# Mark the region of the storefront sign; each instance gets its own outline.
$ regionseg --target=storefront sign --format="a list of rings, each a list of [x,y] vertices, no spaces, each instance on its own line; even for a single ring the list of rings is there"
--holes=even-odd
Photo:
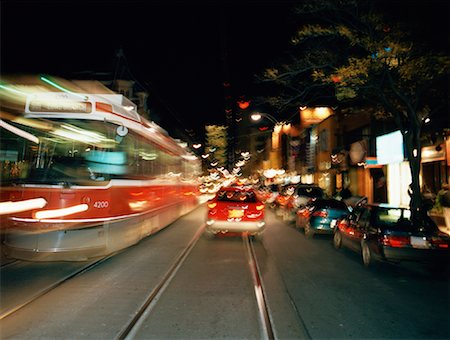
[[[378,164],[391,164],[400,163],[404,161],[404,156],[403,137],[400,131],[397,131],[377,137],[376,138],[376,148]]]

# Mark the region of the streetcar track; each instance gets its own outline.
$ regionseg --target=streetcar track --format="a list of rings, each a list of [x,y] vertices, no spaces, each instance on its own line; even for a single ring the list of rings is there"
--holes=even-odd
[[[58,280],[46,288],[41,290],[37,293],[25,301],[11,308],[0,314],[0,320],[1,320],[12,314],[46,294],[64,283],[77,276],[82,274],[87,271],[102,263],[116,254],[117,253],[113,253],[109,255],[101,258],[93,262],[92,262],[76,271]],[[13,263],[19,262],[18,260]]]
[[[204,223],[197,231],[187,246],[174,262],[163,277],[159,284],[153,289],[133,318],[124,329],[120,332],[116,338],[120,340],[125,339],[133,339],[141,327],[142,324],[153,309],[160,297],[169,285],[176,273],[188,256],[203,233],[206,226]]]
[[[258,307],[259,317],[264,334],[264,338],[270,340],[275,339],[272,324],[267,304],[259,268],[253,244],[248,234],[243,232],[242,237],[247,253],[248,264],[251,272],[254,286],[255,295],[257,302]]]

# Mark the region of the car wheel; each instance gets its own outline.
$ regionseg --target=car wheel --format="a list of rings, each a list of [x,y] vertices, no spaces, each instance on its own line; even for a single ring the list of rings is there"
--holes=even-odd
[[[335,249],[340,249],[342,246],[342,235],[339,230],[336,230],[334,234],[333,240],[333,244]]]
[[[305,228],[305,236],[310,239],[313,238],[314,234],[315,233],[313,228],[311,227],[310,222],[307,222],[304,228]]]
[[[362,240],[364,241],[361,241],[361,250],[362,260],[365,267],[370,267],[372,264],[373,266],[373,256],[371,251],[366,241]]]

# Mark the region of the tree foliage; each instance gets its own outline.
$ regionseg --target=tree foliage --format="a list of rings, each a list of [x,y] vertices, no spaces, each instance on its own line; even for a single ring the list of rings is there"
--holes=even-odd
[[[210,162],[217,161],[219,166],[226,166],[227,162],[227,150],[228,146],[227,137],[227,128],[224,126],[212,125],[208,125],[205,127],[206,131],[206,146],[205,153],[210,155],[209,158]]]
[[[268,68],[264,74],[264,80],[272,82],[278,86],[277,106],[306,105],[315,93],[314,89],[322,90],[332,88],[335,100],[339,103],[363,102],[377,108],[376,117],[393,119],[403,135],[407,148],[407,157],[410,163],[412,178],[411,188],[412,192],[411,208],[416,217],[421,203],[419,181],[421,141],[420,137],[424,119],[437,114],[447,114],[448,104],[448,85],[450,65],[450,57],[446,54],[426,49],[408,34],[408,30],[398,24],[392,24],[373,6],[375,2],[371,1],[341,0],[320,0],[312,2],[306,2],[297,7],[297,12],[304,21],[292,38],[292,42],[295,47],[289,62]]]

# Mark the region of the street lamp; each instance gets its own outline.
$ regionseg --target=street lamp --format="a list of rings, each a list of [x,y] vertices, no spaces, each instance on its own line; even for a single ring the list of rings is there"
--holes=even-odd
[[[271,143],[271,154],[270,159],[278,159],[274,162],[273,167],[278,167],[286,162],[285,166],[289,167],[290,151],[290,134],[291,124],[286,121],[279,121],[271,115],[267,113],[260,112],[256,112],[251,115],[251,119],[254,121],[259,121],[263,117],[275,124],[272,134]],[[282,134],[285,134],[287,138],[286,141],[287,146],[285,151],[286,153],[286,160],[279,159],[280,156],[275,156],[274,153],[278,154],[277,150],[279,149]],[[281,155],[282,159],[284,157]]]
[[[256,112],[251,115],[251,119],[255,121],[259,121],[263,116],[265,117],[275,124],[279,124],[280,123],[276,118],[271,115],[267,113]]]

